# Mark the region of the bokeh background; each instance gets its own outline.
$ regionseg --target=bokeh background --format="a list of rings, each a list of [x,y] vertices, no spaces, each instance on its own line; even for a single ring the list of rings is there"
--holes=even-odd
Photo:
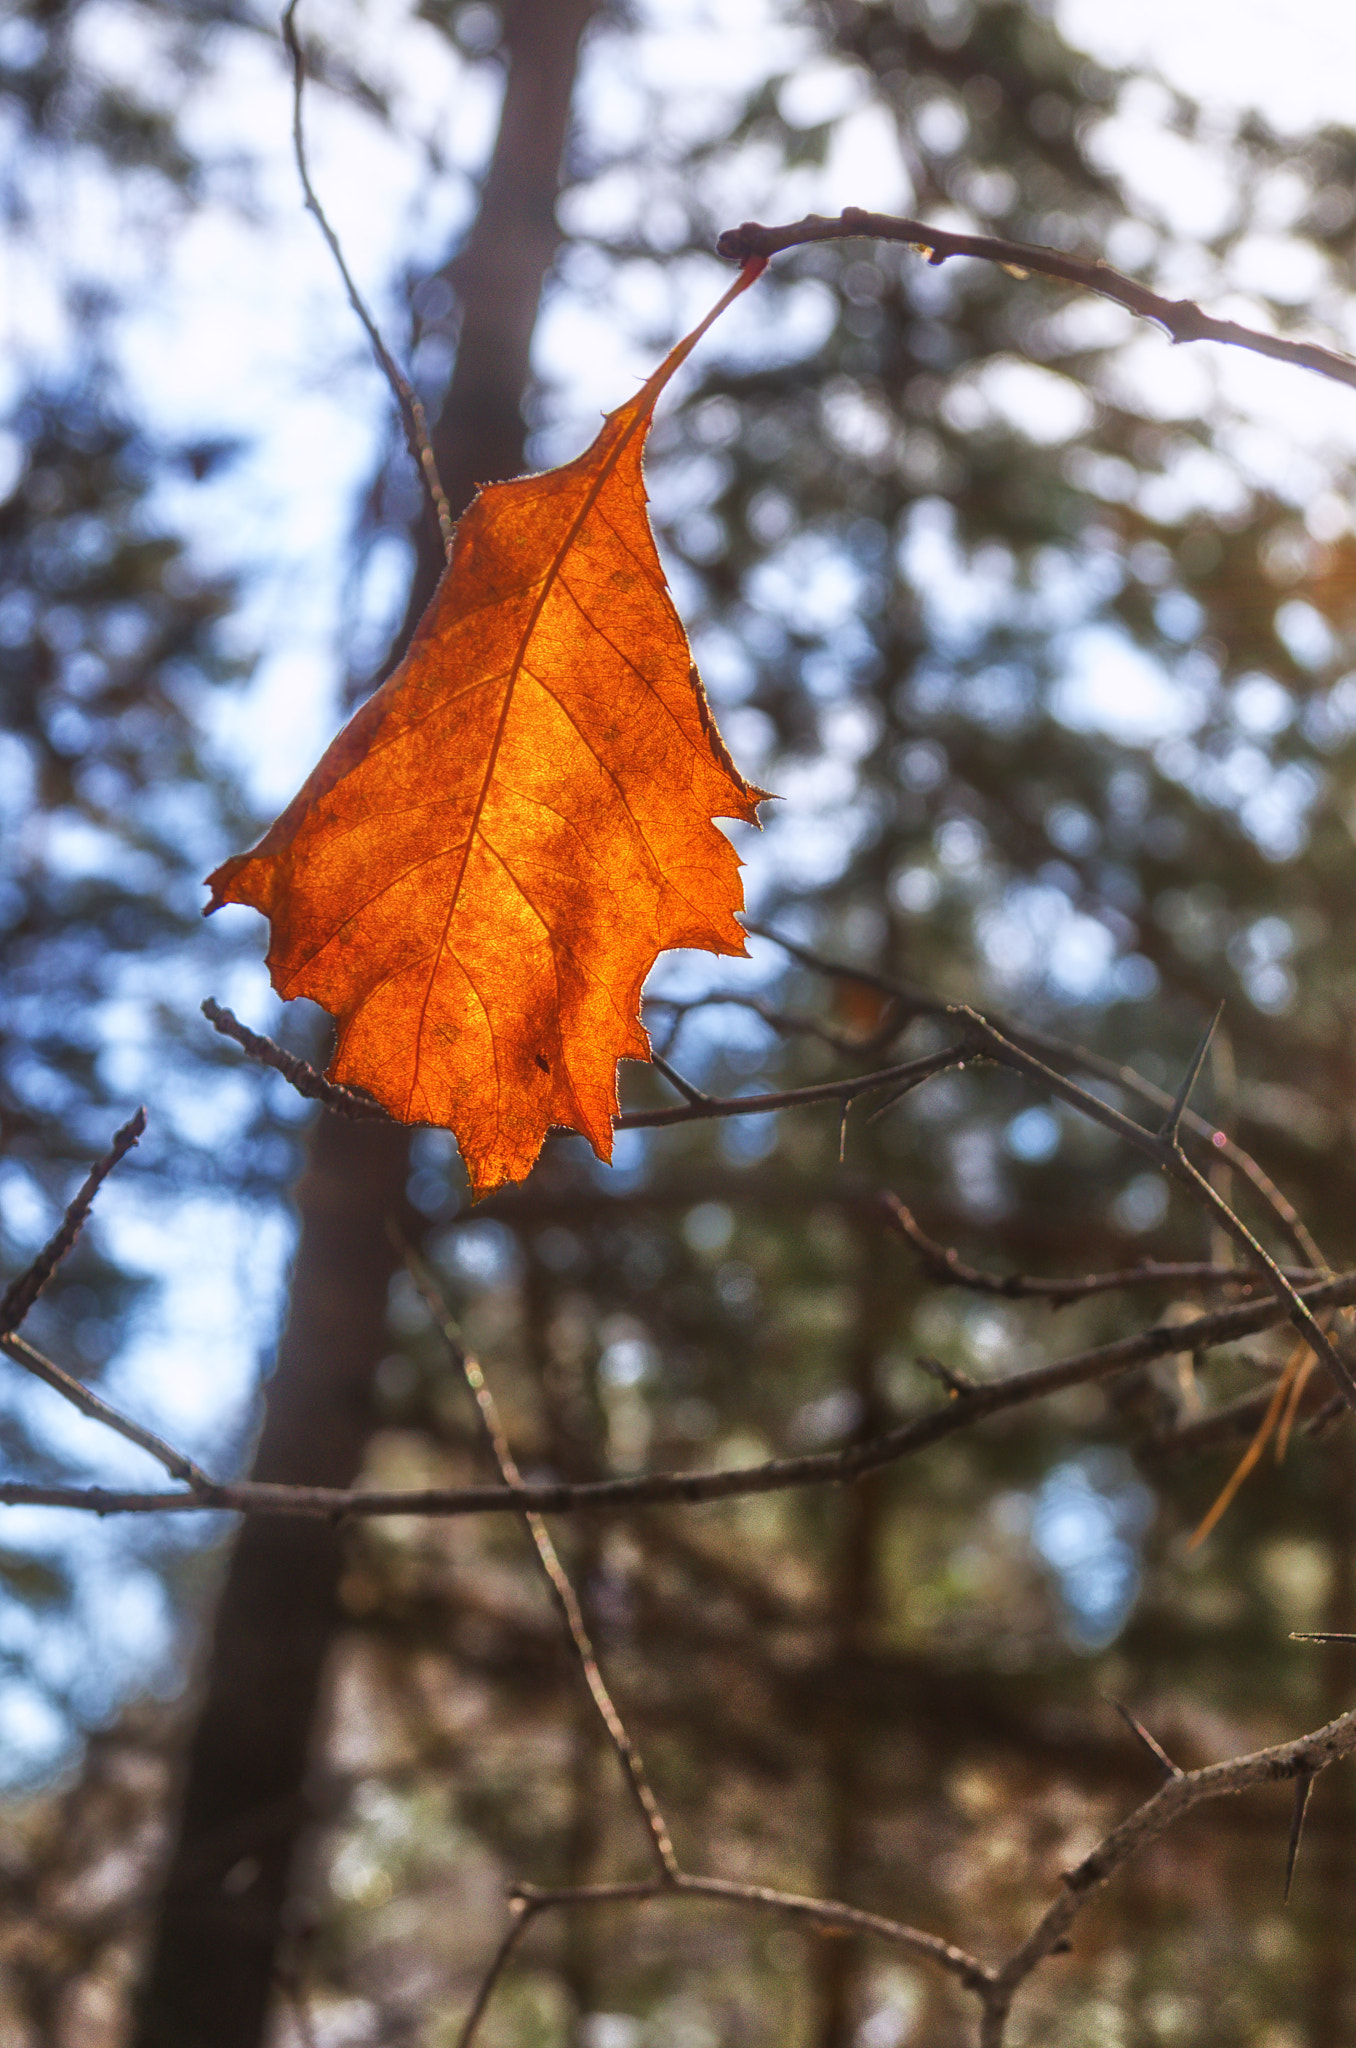
[[[451,1139],[337,1127],[207,1030],[204,996],[322,1059],[326,1020],[271,998],[251,913],[200,920],[203,874],[253,839],[392,659],[431,585],[437,542],[385,388],[297,190],[290,77],[274,18],[246,1],[19,0],[0,22],[0,830],[0,1257],[17,1271],[138,1100],[151,1126],[28,1329],[35,1343],[218,1473],[426,1485],[486,1474],[465,1398],[382,1230],[393,1207],[422,1239],[494,1380],[524,1467],[581,1477],[833,1447],[942,1398],[919,1354],[976,1377],[1004,1374],[1221,1298],[1175,1286],[1051,1309],[940,1288],[880,1217],[884,1187],[975,1266],[1054,1275],[1223,1255],[1200,1217],[1101,1132],[994,1072],[948,1077],[873,1122],[822,1109],[621,1136],[611,1171],[560,1136],[526,1186],[471,1213]],[[1227,1004],[1200,1099],[1265,1164],[1336,1268],[1354,1259],[1350,932],[1356,810],[1356,395],[1291,368],[1167,337],[1060,286],[863,242],[788,253],[706,341],[657,421],[648,468],[662,552],[724,733],[743,771],[781,798],[739,842],[753,917],[829,959],[1019,1018],[1173,1086],[1217,1001]],[[304,0],[312,172],[348,258],[433,417],[449,490],[567,458],[721,290],[720,229],[858,204],[1097,256],[1227,316],[1355,349],[1356,134],[1343,126],[1356,34],[1339,8],[916,0],[510,0]],[[1266,1459],[1205,1547],[1186,1542],[1243,1448],[1290,1349],[1278,1335],[1013,1414],[858,1486],[563,1526],[558,1536],[689,1866],[839,1896],[1002,1955],[1105,1826],[1154,1785],[1106,1696],[1124,1697],[1185,1765],[1300,1733],[1347,1703],[1355,1653],[1290,1645],[1291,1627],[1354,1627],[1350,1427],[1296,1431],[1284,1464]],[[312,1531],[6,1509],[0,1531],[0,2036],[22,2048],[450,2044],[504,1920],[504,1884],[634,1873],[644,1846],[519,1530],[496,1521]],[[1319,1785],[1292,1903],[1283,1909],[1284,1793],[1205,1810],[1139,1861],[1024,1995],[1013,2041],[1337,2047],[1356,2026],[1351,1797],[1338,1771]],[[497,1994],[482,2040],[617,2048],[968,2042],[974,2016],[950,1984],[879,1949],[691,1906],[543,1920]],[[748,963],[665,959],[646,999],[653,1039],[703,1089],[756,1093],[928,1049],[933,1023],[755,938]],[[4,1363],[0,1437],[6,1476],[154,1485],[155,1467]],[[658,1075],[626,1069],[628,1107],[673,1101]]]

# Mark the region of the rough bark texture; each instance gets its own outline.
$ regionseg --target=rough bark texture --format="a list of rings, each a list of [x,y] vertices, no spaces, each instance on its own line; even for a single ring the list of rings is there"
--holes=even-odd
[[[181,1810],[135,2015],[129,2048],[257,2048],[268,2024],[299,1841],[307,1822],[306,1777],[327,1652],[336,1626],[342,1533],[325,1526],[256,1519],[237,1538],[215,1622],[199,1717],[185,1763]],[[597,0],[522,0],[509,20],[509,68],[501,126],[475,229],[449,269],[461,301],[462,321],[454,374],[434,437],[445,488],[453,505],[465,505],[478,483],[516,473],[524,460],[521,403],[540,291],[558,241],[554,210],[580,36]],[[300,1231],[288,1316],[253,1470],[259,1478],[350,1485],[361,1467],[371,1423],[369,1380],[386,1344],[385,1311],[393,1260],[386,1224],[403,1206],[409,1136],[402,1130],[323,1117],[312,1134],[308,1166],[297,1191]],[[442,556],[430,521],[422,536],[403,640],[433,591]]]

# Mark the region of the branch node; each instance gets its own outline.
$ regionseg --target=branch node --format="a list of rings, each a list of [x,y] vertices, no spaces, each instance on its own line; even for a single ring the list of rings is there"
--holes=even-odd
[[[918,1367],[945,1387],[953,1399],[974,1393],[976,1389],[976,1383],[960,1369],[948,1365],[933,1355],[920,1353],[915,1356]]]

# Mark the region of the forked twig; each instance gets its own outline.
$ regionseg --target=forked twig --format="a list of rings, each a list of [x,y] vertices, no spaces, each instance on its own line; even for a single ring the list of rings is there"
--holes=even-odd
[[[1356,1373],[1332,1342],[1301,1295],[1266,1249],[1184,1153],[1177,1130],[1185,1109],[1185,1096],[1170,1105],[1168,1122],[1157,1132],[1150,1131],[1005,1037],[986,1018],[964,1005],[951,1013],[967,1030],[974,1044],[996,1062],[1035,1079],[1088,1118],[1116,1134],[1191,1191],[1225,1231],[1266,1276],[1293,1323],[1329,1371],[1350,1405],[1356,1410]],[[1189,1079],[1199,1070],[1195,1062]]]
[[[1067,1944],[1069,1930],[1082,1908],[1130,1858],[1166,1832],[1182,1815],[1205,1800],[1236,1795],[1259,1785],[1313,1778],[1336,1761],[1356,1753],[1356,1712],[1350,1712],[1299,1739],[1170,1777],[1150,1799],[1110,1830],[1096,1848],[1063,1876],[1061,1892],[1028,1935],[993,1975],[984,1997],[985,2008],[980,2033],[980,2048],[1001,2048],[1014,1994],[1042,1960]]]
[[[1208,1143],[1215,1155],[1226,1161],[1248,1181],[1306,1265],[1327,1272],[1332,1270],[1297,1211],[1256,1160],[1215,1124],[1187,1108],[1182,1115],[1182,1126]],[[1014,1043],[1114,1085],[1146,1105],[1166,1113],[1172,1109],[1172,1097],[1134,1069],[1043,1031],[991,1012],[988,1019]],[[920,986],[830,958],[768,926],[746,918],[745,930],[769,940],[814,972],[834,980],[858,983],[896,1001],[901,1016],[950,1017],[952,1005]]]
[[[1063,1876],[1060,1893],[1023,1941],[996,1968],[936,1935],[830,1900],[823,1900],[730,1881],[679,1874],[676,1879],[549,1888],[518,1884],[510,1895],[516,1917],[497,1948],[460,2038],[460,2048],[468,2048],[495,1986],[531,1915],[551,1908],[604,1906],[688,1897],[773,1912],[826,1930],[866,1934],[900,1947],[943,1968],[979,2001],[979,2048],[1002,2048],[1013,2003],[1021,1987],[1046,1958],[1069,1951],[1071,1927],[1083,1908],[1131,1858],[1167,1832],[1183,1814],[1207,1800],[1237,1795],[1256,1786],[1289,1780],[1297,1783],[1296,1816],[1301,1823],[1312,1780],[1331,1764],[1356,1752],[1356,1713],[1349,1713],[1294,1741],[1187,1772],[1179,1769],[1124,1709],[1118,1709],[1165,1773],[1165,1782],[1153,1796],[1116,1824],[1092,1851]],[[1300,1832],[1292,1820],[1286,1872],[1292,1871]]]
[[[95,1164],[65,1211],[61,1224],[28,1267],[11,1282],[0,1302],[0,1351],[31,1376],[49,1386],[86,1417],[106,1427],[154,1457],[172,1477],[188,1485],[201,1506],[209,1506],[214,1484],[195,1462],[121,1412],[47,1358],[18,1332],[58,1266],[74,1247],[103,1182],[143,1135],[147,1121],[145,1109],[140,1107],[115,1135],[109,1149]]]
[[[878,1071],[766,1094],[725,1098],[707,1096],[675,1073],[665,1060],[657,1058],[652,1062],[689,1100],[679,1106],[649,1111],[624,1112],[612,1119],[617,1130],[659,1128],[696,1121],[773,1113],[781,1109],[833,1102],[843,1105],[888,1088],[901,1095],[964,1062],[964,1051],[954,1047]],[[241,1023],[231,1011],[210,998],[202,1003],[203,1013],[219,1033],[232,1039],[256,1062],[282,1074],[298,1092],[350,1117],[390,1120],[386,1111],[371,1099],[327,1080],[314,1066]]]

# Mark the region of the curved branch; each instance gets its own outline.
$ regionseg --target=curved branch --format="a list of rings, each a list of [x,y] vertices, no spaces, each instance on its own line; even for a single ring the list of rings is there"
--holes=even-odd
[[[1115,1826],[1089,1855],[1063,1876],[1063,1889],[1019,1947],[993,1975],[984,1995],[985,2015],[980,2037],[981,2048],[1001,2048],[1009,2010],[1016,1991],[1042,1960],[1065,1945],[1071,1925],[1083,1907],[1131,1857],[1160,1836],[1187,1811],[1206,1800],[1234,1795],[1259,1785],[1313,1777],[1333,1763],[1356,1752],[1356,1713],[1354,1709],[1299,1739],[1168,1778],[1155,1795]]]
[[[835,219],[812,214],[795,223],[770,227],[749,221],[720,235],[716,245],[718,255],[736,260],[772,255],[804,244],[861,237],[907,244],[936,266],[953,256],[966,256],[994,263],[1016,273],[1033,273],[1065,282],[1113,301],[1137,317],[1152,320],[1164,328],[1173,342],[1214,341],[1296,366],[1356,388],[1356,359],[1314,343],[1292,341],[1210,315],[1192,300],[1169,300],[1098,260],[1079,259],[1050,248],[989,236],[957,233],[909,219],[848,207]]]

